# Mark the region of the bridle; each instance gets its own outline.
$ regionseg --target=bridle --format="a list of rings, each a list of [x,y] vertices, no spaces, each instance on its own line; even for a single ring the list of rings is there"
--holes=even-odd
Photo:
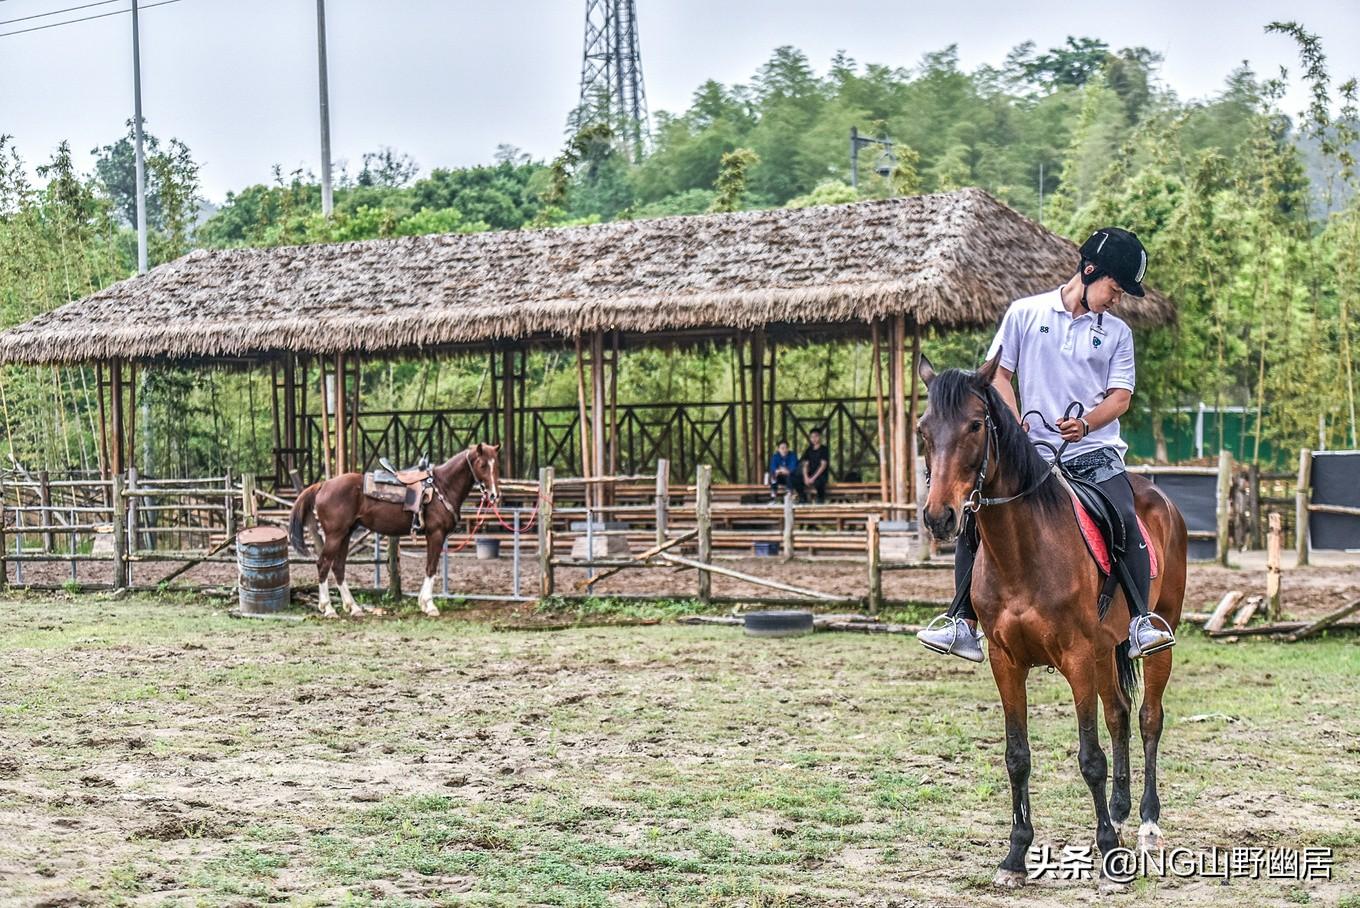
[[[1055,457],[1050,469],[1030,486],[1017,494],[1003,497],[984,497],[982,491],[987,479],[993,446],[1000,451],[998,430],[986,397],[974,388],[969,391],[982,403],[986,433],[983,456],[971,491],[961,507],[964,513],[975,513],[985,506],[1000,506],[1027,497],[1036,491],[1053,476],[1060,475],[1059,465],[1062,452],[1067,448],[1067,441],[1058,449],[1046,441],[1034,441],[1035,446],[1042,445],[1054,451]],[[1048,429],[1056,432],[1037,411],[1028,411],[1025,418],[1034,412]],[[1069,417],[1074,407],[1081,409],[1080,402],[1074,402],[1068,409],[1065,418]],[[931,475],[927,460],[925,475],[927,487],[930,483]]]
[[[474,448],[470,447],[461,452],[473,481],[471,488],[481,489],[481,499],[484,503],[489,498],[485,485],[477,476],[472,464],[471,458]],[[431,486],[437,499],[456,520],[458,516],[458,510],[449,501],[441,488],[441,484],[433,469],[430,472]]]

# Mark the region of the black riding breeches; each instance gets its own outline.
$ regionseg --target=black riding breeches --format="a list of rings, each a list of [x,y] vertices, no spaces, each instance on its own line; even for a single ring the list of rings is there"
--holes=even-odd
[[[1130,602],[1130,609],[1140,614],[1146,614],[1151,582],[1151,560],[1137,523],[1133,491],[1127,475],[1122,469],[1112,475],[1105,469],[1106,477],[1096,482],[1121,514],[1126,530],[1127,538],[1123,560],[1140,595],[1141,609]],[[967,587],[971,582],[971,573],[979,541],[974,516],[970,513],[964,515],[964,525],[956,544],[954,573],[956,594],[948,612],[951,616],[974,620],[976,616]],[[1080,477],[1083,471],[1079,468],[1073,471]]]

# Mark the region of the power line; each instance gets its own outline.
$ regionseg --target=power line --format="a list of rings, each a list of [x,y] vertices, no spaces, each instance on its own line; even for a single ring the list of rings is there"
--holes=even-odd
[[[36,19],[48,17],[101,5],[105,5],[115,2],[119,0],[97,0],[97,2],[88,3],[78,6],[6,20],[0,20],[0,25],[4,25]]]
[[[0,32],[0,38],[48,29],[118,15],[129,14],[129,10],[119,10],[43,25],[7,32]],[[180,2],[182,0],[161,0],[159,2],[142,5],[138,8],[144,10]]]

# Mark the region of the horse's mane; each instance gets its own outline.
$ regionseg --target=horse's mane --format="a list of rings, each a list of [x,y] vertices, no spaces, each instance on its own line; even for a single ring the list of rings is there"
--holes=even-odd
[[[982,381],[977,372],[949,369],[938,374],[930,384],[928,394],[930,407],[943,419],[961,421],[965,418],[965,404],[977,393],[983,396],[997,430],[996,439],[999,451],[994,453],[995,462],[1002,464],[1002,469],[1014,478],[1014,493],[1039,485],[1025,500],[1043,511],[1057,510],[1071,503],[1059,483],[1050,475],[1051,465],[1039,453],[993,385]]]

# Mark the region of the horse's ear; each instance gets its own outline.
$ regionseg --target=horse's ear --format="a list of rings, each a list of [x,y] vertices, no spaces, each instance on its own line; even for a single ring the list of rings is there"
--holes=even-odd
[[[918,368],[918,374],[927,387],[932,383],[936,376],[936,371],[926,355],[922,352]]]
[[[979,369],[977,374],[984,386],[991,384],[996,374],[999,367],[1002,355],[1002,348],[998,347],[996,354],[982,365]]]

